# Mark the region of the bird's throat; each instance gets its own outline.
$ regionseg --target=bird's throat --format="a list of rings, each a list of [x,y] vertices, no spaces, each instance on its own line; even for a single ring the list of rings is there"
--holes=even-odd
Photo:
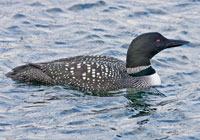
[[[156,71],[150,66],[140,66],[142,67],[131,68],[127,68],[127,73],[131,76],[135,77],[144,76],[152,75],[156,73]]]

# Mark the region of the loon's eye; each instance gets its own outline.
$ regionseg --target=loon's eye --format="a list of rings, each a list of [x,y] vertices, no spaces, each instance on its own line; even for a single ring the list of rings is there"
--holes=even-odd
[[[161,42],[160,39],[157,39],[156,42],[159,43]]]

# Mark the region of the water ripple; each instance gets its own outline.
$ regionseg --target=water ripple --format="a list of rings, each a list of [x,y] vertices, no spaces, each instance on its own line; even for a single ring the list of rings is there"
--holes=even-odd
[[[200,119],[200,90],[199,86],[200,72],[200,45],[199,38],[200,34],[199,27],[200,19],[199,15],[200,11],[200,1],[196,0],[174,1],[170,0],[164,1],[150,1],[138,0],[134,1],[128,0],[118,1],[99,0],[93,1],[76,1],[70,0],[66,1],[60,0],[55,1],[13,0],[13,1],[0,1],[1,12],[0,29],[0,128],[0,139],[53,139],[57,140],[68,139],[111,139],[115,140],[126,139],[199,139]],[[15,82],[4,76],[8,71],[17,66],[29,63],[50,61],[56,59],[80,55],[104,55],[111,56],[126,61],[126,53],[130,42],[138,35],[145,32],[155,32],[159,32],[168,38],[188,40],[190,44],[175,48],[166,50],[155,56],[151,61],[153,66],[161,77],[162,85],[155,88],[141,89],[123,89],[118,91],[108,92],[87,92],[79,91],[67,86],[51,86],[33,85]]]
[[[58,13],[56,12],[61,13],[64,11],[60,8],[53,8],[45,10],[50,13]]]
[[[12,17],[15,19],[19,19],[27,17],[26,16],[22,14],[17,14]]]
[[[74,5],[69,8],[68,9],[72,11],[77,11],[87,9],[93,8],[101,6],[105,6],[107,4],[103,1],[99,1],[95,3],[91,3],[79,4]]]
[[[29,5],[31,6],[35,7],[34,6],[36,7],[45,6],[39,2],[35,2]]]

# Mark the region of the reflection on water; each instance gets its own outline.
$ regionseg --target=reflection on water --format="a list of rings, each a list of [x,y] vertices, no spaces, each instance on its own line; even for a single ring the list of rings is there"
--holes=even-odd
[[[140,89],[127,91],[127,94],[125,96],[126,98],[130,100],[130,101],[126,107],[131,111],[135,112],[135,114],[131,116],[131,118],[145,116],[152,114],[150,113],[156,110],[156,108],[152,107],[156,105],[154,104],[152,96],[153,97],[156,98],[157,96],[160,97],[165,97],[165,95],[160,92],[155,88],[150,88],[146,89]],[[150,98],[151,95],[151,100]]]

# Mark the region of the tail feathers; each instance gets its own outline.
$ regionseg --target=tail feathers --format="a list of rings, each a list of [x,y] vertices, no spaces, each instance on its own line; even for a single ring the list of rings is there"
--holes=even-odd
[[[31,63],[30,63],[26,65],[19,66],[13,69],[13,71],[17,71],[26,70],[24,69],[32,67],[35,68],[33,67],[40,69],[41,69],[41,66],[37,64]]]
[[[18,75],[17,77],[15,72],[9,72],[5,75],[8,77],[14,80],[20,80],[18,77]]]
[[[12,69],[12,71],[7,73],[6,76],[12,78],[14,80],[22,80],[22,77],[19,75],[24,75],[21,73],[25,73],[27,70],[32,68],[33,67],[40,69],[40,66],[36,64],[30,63],[29,64],[16,67],[17,68]]]
[[[7,73],[6,76],[14,80],[28,82],[37,82],[47,84],[54,84],[54,80],[42,71],[40,65],[36,64],[34,64],[30,63],[30,64],[20,66],[15,68],[10,72]]]
[[[29,65],[24,65],[17,67],[13,69],[12,70],[12,71],[7,73],[6,76],[14,80],[23,80],[23,78],[21,74],[22,73],[26,70],[27,67],[29,67]]]

